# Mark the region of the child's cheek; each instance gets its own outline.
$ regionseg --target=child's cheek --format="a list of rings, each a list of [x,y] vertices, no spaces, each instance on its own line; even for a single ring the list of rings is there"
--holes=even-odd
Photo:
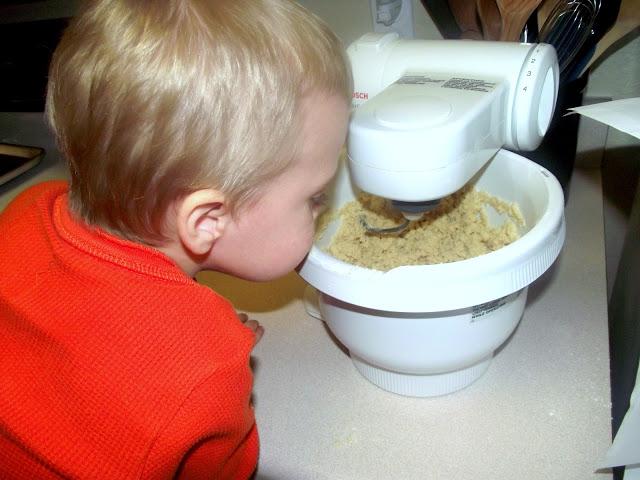
[[[315,236],[315,218],[313,221],[309,223],[306,234],[306,246],[307,246],[306,250],[309,251],[311,248],[313,244]]]

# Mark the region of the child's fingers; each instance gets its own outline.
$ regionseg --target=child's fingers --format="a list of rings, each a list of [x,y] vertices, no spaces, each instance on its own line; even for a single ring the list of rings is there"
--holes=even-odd
[[[239,313],[238,316],[242,323],[248,328],[255,334],[255,340],[254,345],[258,343],[262,337],[264,332],[264,328],[260,325],[258,321],[251,319],[251,321],[246,313]]]
[[[247,327],[254,332],[255,336],[255,338],[254,345],[258,343],[262,337],[264,332],[264,328],[255,320],[246,320],[248,321],[244,322],[245,326]]]
[[[250,322],[254,322],[256,323],[256,327],[254,331],[255,335],[255,339],[254,344],[255,345],[259,342],[262,337],[264,333],[264,327],[261,326],[257,321],[251,320],[250,321]]]

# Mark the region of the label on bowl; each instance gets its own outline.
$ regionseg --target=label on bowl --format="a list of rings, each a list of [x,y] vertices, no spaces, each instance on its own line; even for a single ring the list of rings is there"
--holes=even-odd
[[[471,322],[478,321],[479,318],[494,312],[501,308],[505,306],[509,300],[510,295],[503,297],[483,304],[477,305],[472,308],[472,313]]]

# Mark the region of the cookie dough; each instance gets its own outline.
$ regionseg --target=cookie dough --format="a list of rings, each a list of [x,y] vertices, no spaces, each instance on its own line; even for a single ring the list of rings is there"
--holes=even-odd
[[[399,212],[393,210],[387,200],[363,192],[358,195],[357,199],[347,203],[337,212],[328,211],[320,218],[318,236],[336,216],[340,218],[340,225],[325,252],[339,259],[358,266],[385,271],[403,265],[425,265],[454,262],[489,253],[507,245],[519,238],[525,222],[518,206],[473,188],[467,187],[442,200],[437,208],[426,214],[421,220],[412,222],[404,232],[394,235],[373,234],[365,230],[359,219],[363,215],[368,225],[385,228],[403,223],[403,218]],[[489,208],[499,214],[491,217],[501,218],[501,224],[493,226],[489,220]]]

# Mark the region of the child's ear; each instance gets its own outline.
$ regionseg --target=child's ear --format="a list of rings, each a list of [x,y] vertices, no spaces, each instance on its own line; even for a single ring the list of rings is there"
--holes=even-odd
[[[184,247],[195,255],[203,255],[209,252],[215,242],[223,233],[230,216],[225,197],[221,192],[211,189],[202,189],[189,194],[180,201],[177,207],[177,232]]]

